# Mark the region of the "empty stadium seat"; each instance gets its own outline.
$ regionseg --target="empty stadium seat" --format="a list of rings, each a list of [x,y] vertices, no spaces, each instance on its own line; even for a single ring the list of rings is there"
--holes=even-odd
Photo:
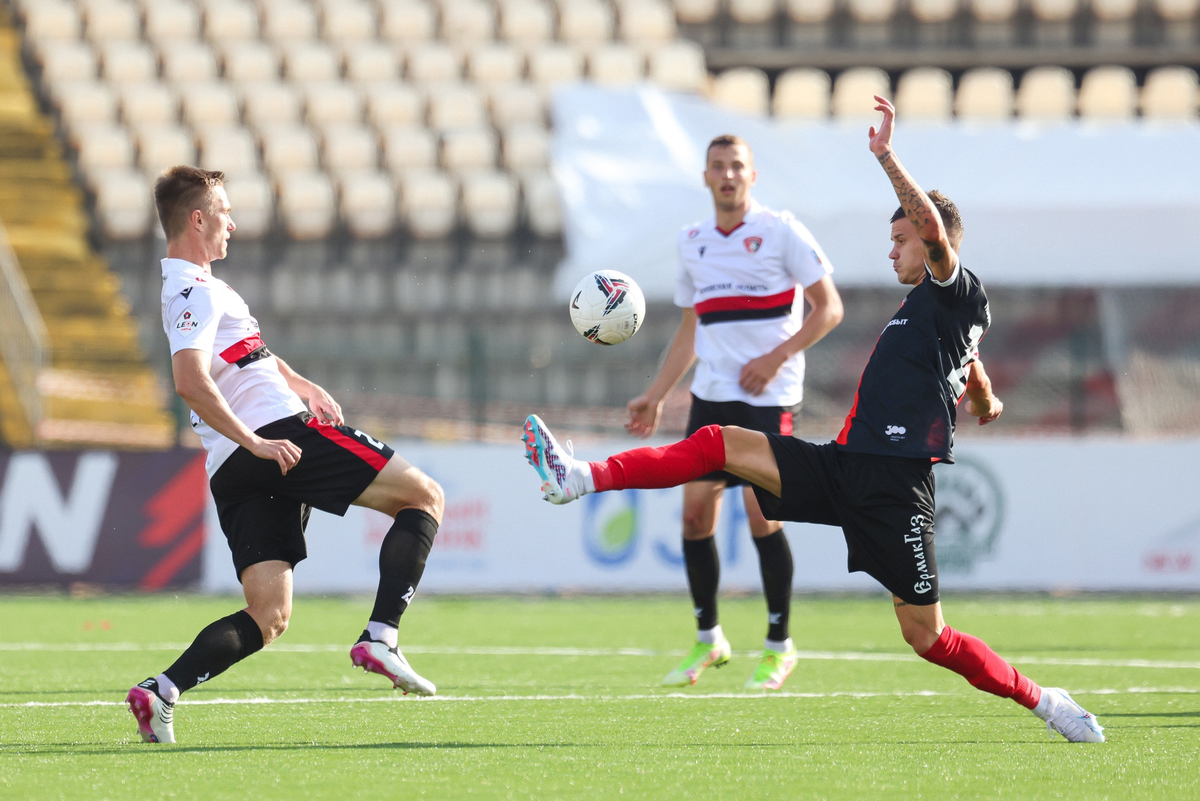
[[[25,36],[33,42],[56,41],[72,41],[78,39],[82,31],[82,22],[80,13],[74,4],[60,0],[44,0],[28,7],[25,13]]]
[[[218,67],[216,57],[208,45],[200,41],[176,41],[166,43],[160,47],[159,55],[162,67],[162,76],[165,80],[178,83],[216,80],[218,76]]]
[[[457,224],[458,214],[458,188],[454,180],[448,175],[432,170],[412,170],[401,175],[398,182],[398,207],[400,215],[408,231],[417,239],[441,238],[451,232]]]
[[[974,19],[972,30],[973,44],[978,47],[1010,47],[1018,42],[1017,14],[1021,0],[965,0]]]
[[[183,0],[155,0],[146,4],[144,8],[144,24],[146,37],[155,42],[179,41],[197,39],[200,31],[200,16],[196,6]]]
[[[653,48],[649,53],[647,76],[654,83],[666,89],[677,91],[694,92],[701,92],[707,87],[708,77],[703,48],[693,41],[681,39]]]
[[[495,34],[495,12],[492,6],[484,0],[441,0],[441,19],[440,32],[443,39],[458,44],[477,43],[492,39]]]
[[[257,173],[259,168],[257,148],[253,137],[249,131],[239,126],[206,126],[197,129],[200,149],[200,161],[199,166],[205,169],[224,171],[229,176]]]
[[[142,175],[132,169],[108,170],[96,176],[92,187],[96,197],[96,210],[106,237],[114,240],[137,239],[145,236],[150,226],[152,205],[150,192]]]
[[[318,21],[316,11],[312,5],[301,0],[260,0],[263,38],[278,43],[314,40],[318,32]]]
[[[346,44],[364,42],[375,38],[378,28],[378,20],[374,5],[366,0],[322,0],[319,4],[319,13],[321,24],[321,35],[324,40]]]
[[[329,81],[337,80],[340,76],[339,61],[333,49],[326,43],[315,41],[298,41],[284,44],[281,48],[284,75],[290,80],[300,82]]]
[[[998,121],[1007,120],[1012,117],[1014,108],[1014,89],[1012,75],[1006,70],[995,68],[978,68],[965,72],[961,78],[955,101],[955,113],[961,120]]]
[[[318,169],[318,148],[316,138],[310,130],[303,126],[282,124],[264,127],[259,133],[264,165],[272,176],[277,177],[295,172],[309,172]]]
[[[1091,33],[1093,42],[1100,45],[1117,46],[1130,44],[1134,34],[1134,18],[1138,9],[1138,0],[1091,0],[1090,4],[1092,12],[1095,17]]]
[[[853,41],[858,47],[874,47],[886,44],[892,32],[890,22],[896,12],[897,0],[848,0],[847,4],[854,23],[851,29]]]
[[[959,0],[910,0],[910,7],[914,17],[921,23],[930,24],[944,23],[956,17],[959,7]]]
[[[505,40],[523,45],[547,41],[553,38],[555,27],[555,20],[553,8],[544,0],[506,0],[499,9],[500,13],[499,35]]]
[[[822,70],[809,68],[793,68],[783,73],[777,78],[772,103],[773,116],[782,119],[825,119],[829,114],[831,86],[831,81],[827,73]]]
[[[127,125],[133,125],[149,123],[164,124],[177,122],[179,115],[179,102],[174,92],[167,86],[158,82],[141,84],[126,84],[120,88],[122,118]]]
[[[197,152],[194,138],[188,130],[177,124],[146,124],[134,127],[138,154],[138,164],[142,171],[148,175],[153,176],[172,166],[183,164],[195,164]]]
[[[1079,111],[1081,116],[1088,119],[1113,121],[1130,120],[1136,115],[1138,99],[1138,89],[1136,79],[1132,71],[1126,67],[1116,66],[1101,66],[1090,69],[1084,76],[1081,85],[1078,100]]]
[[[548,131],[543,126],[532,124],[516,124],[505,129],[503,135],[503,166],[509,171],[515,173],[538,169],[544,169],[548,166],[550,139]]]
[[[518,217],[518,190],[515,180],[509,175],[493,171],[467,175],[462,182],[462,208],[466,224],[477,237],[494,238],[508,236],[515,229]]]
[[[546,171],[534,171],[525,175],[522,180],[523,210],[527,225],[538,237],[549,238],[561,235],[563,224],[561,202],[558,188],[552,176]]]
[[[375,238],[386,235],[394,228],[397,210],[396,194],[391,182],[383,175],[373,171],[346,175],[339,180],[339,209],[341,218],[352,235],[359,238]]]
[[[383,160],[385,166],[393,175],[400,175],[416,169],[429,169],[437,167],[439,140],[434,133],[423,127],[407,125],[393,125],[382,130]]]
[[[674,11],[668,3],[663,0],[622,0],[618,8],[620,38],[627,42],[642,45],[672,41],[677,37],[677,31]]]
[[[353,85],[338,81],[323,82],[307,84],[304,88],[305,104],[305,118],[310,124],[319,125],[334,123],[359,123],[363,118],[363,96]]]
[[[449,173],[460,176],[467,173],[495,168],[498,148],[495,135],[491,128],[464,129],[449,131],[443,134],[441,149],[441,165]]]
[[[1023,77],[1018,88],[1016,103],[1019,116],[1025,119],[1043,121],[1061,121],[1067,119],[1074,115],[1076,104],[1076,93],[1074,77],[1068,70],[1058,67],[1040,67],[1029,70]]]
[[[520,80],[524,71],[524,58],[519,52],[509,45],[498,43],[474,46],[467,55],[466,75],[476,83],[489,84],[511,83]]]
[[[329,171],[339,176],[357,172],[373,172],[377,170],[379,159],[379,149],[377,135],[365,126],[341,123],[333,123],[320,128],[324,164]]]
[[[86,174],[117,168],[128,169],[133,167],[135,156],[134,146],[131,138],[124,127],[110,123],[98,123],[89,126],[75,137],[78,162],[81,170]]]
[[[1019,0],[967,0],[972,15],[977,22],[988,24],[1003,23],[1008,23],[1014,18],[1018,10]]]
[[[954,95],[952,77],[944,70],[932,68],[918,68],[906,71],[898,82],[895,98],[895,103],[898,117],[907,120],[919,120],[943,122],[949,120],[952,115]]]
[[[252,40],[258,36],[260,27],[258,13],[253,4],[247,0],[205,0],[203,7],[204,11],[204,33],[206,38],[215,44],[221,44],[239,40]]]
[[[98,61],[94,50],[88,43],[77,41],[66,41],[50,40],[38,48],[38,58],[42,71],[42,81],[53,84],[67,81],[94,80],[98,74]]]
[[[400,74],[400,61],[393,49],[382,42],[356,42],[345,47],[344,52],[346,79],[361,83],[372,83],[397,80]]]
[[[333,186],[329,178],[323,173],[315,171],[297,171],[284,174],[277,178],[279,216],[286,230],[293,239],[300,240],[324,239],[331,233],[335,225],[337,208]]]
[[[429,126],[437,131],[478,128],[487,124],[487,117],[483,99],[478,88],[470,84],[459,83],[443,85],[429,95],[428,118]]]
[[[278,81],[263,81],[243,84],[239,88],[245,122],[256,129],[275,124],[286,123],[296,124],[301,120],[301,98],[295,87]]]
[[[1197,107],[1200,102],[1200,91],[1196,71],[1182,67],[1162,67],[1148,72],[1141,94],[1141,106],[1143,116],[1148,119],[1162,121],[1194,121],[1197,114]]]
[[[140,38],[141,24],[140,13],[136,6],[127,0],[86,0],[81,4],[85,25],[85,36],[96,45],[117,42],[133,42]]]
[[[645,58],[639,51],[626,44],[611,43],[595,48],[588,56],[588,75],[592,82],[605,86],[627,85],[641,81],[645,76]]]
[[[224,83],[211,82],[195,84],[179,84],[179,95],[181,100],[184,120],[194,129],[205,126],[238,124],[240,116],[237,99],[231,87]]]
[[[728,10],[731,18],[737,23],[751,25],[768,23],[775,19],[778,9],[776,0],[728,0]]]
[[[141,83],[156,80],[158,76],[158,63],[153,51],[146,45],[142,43],[119,41],[104,42],[98,46],[104,79],[110,83]]]
[[[551,43],[532,50],[529,55],[528,71],[530,79],[533,83],[545,88],[565,83],[572,83],[581,80],[583,73],[583,55],[577,48],[561,43]]]
[[[279,58],[275,50],[263,42],[255,40],[235,40],[224,45],[222,58],[225,79],[241,83],[271,81],[277,80],[280,75],[280,65]]]
[[[765,116],[769,107],[769,84],[765,72],[755,68],[734,68],[722,72],[713,82],[712,98],[715,103],[746,114]]]
[[[581,45],[593,45],[605,42],[612,38],[614,24],[613,13],[610,6],[598,0],[572,0],[559,7],[559,37],[564,42]]]
[[[62,119],[68,128],[81,124],[112,121],[116,119],[118,107],[116,94],[108,85],[94,81],[70,81],[53,86],[52,91]]]
[[[436,26],[436,15],[430,3],[425,0],[380,0],[381,22],[381,37],[394,42],[407,43],[430,40],[434,37]]]
[[[460,54],[444,42],[420,43],[411,47],[406,54],[406,78],[411,82],[419,84],[430,84],[458,80],[462,73],[462,59]]]
[[[1069,20],[1077,14],[1080,4],[1080,0],[1030,0],[1030,9],[1039,22],[1059,22]]]
[[[719,9],[719,0],[674,0],[674,5],[677,18],[680,23],[691,25],[702,25],[712,22],[717,16]]]
[[[274,217],[275,196],[270,184],[266,177],[255,171],[226,177],[224,185],[232,208],[231,214],[237,228],[236,236],[240,239],[250,239],[259,238],[267,234],[271,229]]]
[[[876,68],[854,68],[841,73],[835,80],[831,100],[831,111],[836,118],[855,119],[874,118],[880,113],[873,110],[877,103],[873,96],[889,97],[891,93],[889,80],[886,73]]]
[[[514,83],[492,87],[489,92],[488,102],[492,123],[498,128],[503,129],[514,124],[529,123],[540,125],[545,125],[545,105],[541,93],[530,83]]]
[[[788,17],[794,22],[806,25],[820,25],[826,23],[832,15],[835,5],[834,0],[786,0],[785,7]]]
[[[1029,6],[1037,23],[1032,28],[1036,44],[1045,47],[1061,47],[1070,45],[1074,37],[1073,20],[1081,5],[1080,0],[1029,0]]]
[[[365,91],[367,119],[380,130],[392,125],[423,125],[426,117],[426,99],[424,94],[410,85],[398,83],[384,83],[366,86]]]

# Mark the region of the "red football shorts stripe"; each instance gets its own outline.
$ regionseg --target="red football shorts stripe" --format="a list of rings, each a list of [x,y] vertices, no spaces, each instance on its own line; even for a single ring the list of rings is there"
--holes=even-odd
[[[260,334],[256,334],[231,346],[220,353],[220,357],[228,363],[234,364],[254,351],[265,346]]]
[[[353,438],[346,435],[336,428],[313,417],[306,424],[328,439],[355,454],[377,471],[382,470],[388,460],[381,454]]]
[[[794,420],[793,413],[785,411],[781,412],[780,423],[780,435],[787,436],[793,435],[794,429]]]
[[[769,309],[793,304],[795,297],[795,287],[786,291],[768,296],[733,296],[714,298],[700,302],[695,304],[695,314],[700,315],[713,312]]]

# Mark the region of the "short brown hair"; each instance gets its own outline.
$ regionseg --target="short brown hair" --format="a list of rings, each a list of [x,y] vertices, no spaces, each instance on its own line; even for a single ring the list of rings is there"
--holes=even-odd
[[[168,240],[185,231],[189,214],[206,202],[211,203],[210,193],[213,188],[224,184],[224,172],[205,170],[193,166],[179,165],[165,170],[156,181],[154,190],[156,206],[161,225]]]
[[[948,198],[937,190],[932,190],[928,194],[943,223],[950,245],[957,253],[960,249],[964,230],[962,218],[957,206]],[[906,217],[903,207],[899,207],[890,219],[893,223]]]
[[[714,137],[710,142],[706,151],[706,165],[708,156],[714,147],[732,147],[741,146],[746,148],[752,162],[753,158],[753,153],[747,142],[739,136],[731,134],[725,134]]]

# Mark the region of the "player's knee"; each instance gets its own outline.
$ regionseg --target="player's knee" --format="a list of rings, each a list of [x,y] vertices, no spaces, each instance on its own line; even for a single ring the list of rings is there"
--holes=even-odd
[[[713,515],[702,509],[689,510],[685,508],[682,521],[684,539],[694,540],[707,538],[713,536],[715,519]]]
[[[901,623],[901,629],[902,635],[907,643],[918,656],[927,652],[937,641],[940,633],[928,626],[916,623],[906,624]]]
[[[262,604],[251,607],[249,612],[258,624],[263,638],[264,647],[280,637],[287,630],[290,619],[291,611],[291,603],[277,602]]]
[[[419,509],[430,515],[440,524],[444,513],[445,499],[444,491],[438,483],[422,472],[418,472],[397,499],[397,510],[404,508],[412,508]]]

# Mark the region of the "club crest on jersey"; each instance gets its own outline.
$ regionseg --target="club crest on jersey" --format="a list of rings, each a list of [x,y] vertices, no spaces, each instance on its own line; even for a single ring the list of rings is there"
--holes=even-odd
[[[185,338],[190,337],[195,331],[199,329],[201,322],[190,307],[184,310],[176,320],[173,327],[176,332],[181,336]]]
[[[761,237],[748,237],[744,239],[744,246],[749,253],[757,253],[763,243]]]

